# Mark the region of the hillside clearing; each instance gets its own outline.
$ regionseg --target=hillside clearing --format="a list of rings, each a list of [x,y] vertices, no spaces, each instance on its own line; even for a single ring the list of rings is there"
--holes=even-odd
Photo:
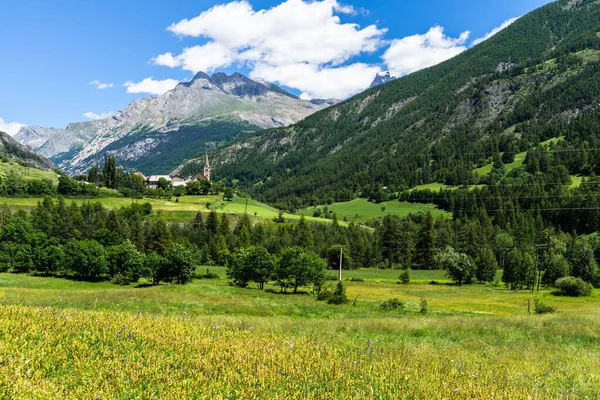
[[[21,176],[25,179],[50,179],[54,184],[58,183],[58,175],[55,173],[50,171],[46,171],[32,167],[26,167],[19,164],[15,162],[10,163],[0,162],[0,173],[8,174],[13,172]]]
[[[410,214],[424,213],[431,212],[434,217],[442,216],[447,217],[451,215],[450,213],[440,210],[434,204],[421,204],[405,202],[401,202],[394,200],[381,203],[370,202],[366,199],[357,199],[347,202],[335,203],[327,206],[317,206],[321,211],[326,207],[330,213],[330,217],[335,213],[339,221],[346,221],[350,222],[363,223],[376,218],[382,218],[388,215],[396,215],[404,218]],[[315,207],[310,207],[297,213],[310,219],[316,209]]]

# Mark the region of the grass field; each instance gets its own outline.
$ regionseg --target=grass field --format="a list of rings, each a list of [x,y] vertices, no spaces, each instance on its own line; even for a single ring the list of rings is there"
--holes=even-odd
[[[381,218],[389,214],[405,217],[411,214],[431,212],[434,217],[441,215],[450,216],[450,213],[437,209],[437,207],[431,204],[420,204],[394,201],[390,201],[378,204],[370,202],[366,199],[356,199],[349,202],[337,203],[328,206],[329,211],[335,212],[339,221],[346,219],[349,222],[355,222],[360,223],[365,222],[374,218]],[[313,215],[314,207],[310,207],[297,213],[303,215],[309,218]],[[321,209],[325,206],[319,206]]]
[[[575,188],[580,187],[583,179],[583,176],[571,176],[571,180],[572,182],[570,186],[571,188]]]
[[[515,158],[513,162],[508,164],[505,164],[505,168],[507,173],[511,172],[513,170],[522,166],[526,158],[527,152],[515,154]],[[473,172],[474,173],[481,177],[488,175],[492,171],[493,163],[489,163],[479,168],[474,169]],[[546,141],[549,142],[551,141]]]
[[[283,295],[272,290],[240,289],[227,286],[222,268],[209,267],[222,278],[196,281],[186,286],[122,287],[104,283],[92,283],[0,273],[0,397],[15,399],[189,399],[296,399],[458,399],[597,398],[600,388],[600,296],[597,290],[591,298],[577,299],[557,297],[546,291],[537,295],[542,301],[559,307],[555,315],[527,315],[526,300],[534,295],[490,286],[464,286],[416,284],[399,285],[389,280],[399,271],[362,270],[345,272],[345,277],[355,273],[366,281],[346,283],[351,303],[340,306],[322,304],[309,294]],[[406,313],[380,311],[380,302],[395,297],[407,302]],[[441,271],[411,271],[414,278],[444,277]],[[423,297],[429,301],[429,313],[421,316],[418,304]]]
[[[429,184],[419,185],[414,188],[414,190],[430,190],[439,192],[441,189],[450,190],[456,190],[464,187],[462,186],[451,186],[440,183],[431,183]],[[470,191],[476,188],[481,188],[485,185],[470,185],[467,187]]]
[[[190,220],[198,211],[207,212],[213,209],[219,212],[234,214],[242,214],[246,212],[246,199],[234,197],[233,201],[222,201],[221,196],[181,196],[178,202],[174,200],[143,199],[134,201],[141,203],[149,202],[155,211],[160,211],[166,220]],[[380,204],[371,203],[364,199],[358,199],[345,203],[339,203],[329,206],[337,215],[341,225],[347,225],[343,220],[346,216],[348,221],[365,222],[376,217],[382,217],[388,214],[406,216],[411,213],[415,213],[431,211],[434,216],[450,214],[431,205],[413,204],[404,202],[392,201]],[[254,200],[248,200],[247,214],[263,219],[272,219],[279,216],[279,211],[267,205]],[[37,205],[44,198],[28,197],[18,198],[8,197],[0,198],[0,205],[6,204],[8,207],[29,209]],[[99,202],[109,209],[115,209],[131,205],[131,198],[95,198],[93,199],[73,199],[76,203],[80,204],[84,202]],[[303,214],[307,221],[312,221],[330,223],[330,219],[312,217],[312,207],[295,214],[284,213],[283,218],[290,220],[299,220]],[[74,201],[67,198],[68,202]],[[386,211],[381,211],[384,206]]]
[[[49,179],[56,183],[58,182],[58,176],[54,172],[41,170],[40,169],[24,167],[16,163],[8,163],[0,162],[0,171],[8,175],[11,171],[21,176],[25,179]]]
[[[178,202],[174,200],[153,199],[149,198],[134,201],[140,203],[149,202],[155,211],[160,211],[165,220],[178,221],[190,220],[198,211],[208,213],[212,209],[221,212],[236,214],[243,214],[245,210],[245,199],[237,198],[230,202],[223,202],[221,196],[182,196]],[[132,199],[123,197],[119,198],[114,197],[106,198],[101,197],[88,199],[65,199],[69,203],[74,201],[78,204],[86,202],[99,202],[109,209],[116,209],[132,205]],[[264,219],[272,219],[279,215],[277,210],[265,204],[253,200],[249,200],[247,211],[249,215]],[[6,205],[12,208],[30,209],[43,199],[42,197],[0,197],[0,205]],[[283,218],[291,220],[300,220],[300,215],[284,213]],[[320,218],[306,217],[307,220],[322,222],[330,222]],[[207,207],[210,202],[210,208]]]
[[[511,172],[513,170],[522,166],[526,158],[527,152],[523,152],[515,155],[515,158],[513,162],[505,165],[507,173]],[[479,168],[474,169],[472,172],[476,174],[480,177],[487,175],[491,172],[493,167],[493,163],[489,163]],[[540,143],[540,146],[545,146],[543,147],[554,145],[560,141],[564,140],[564,136],[553,138]]]

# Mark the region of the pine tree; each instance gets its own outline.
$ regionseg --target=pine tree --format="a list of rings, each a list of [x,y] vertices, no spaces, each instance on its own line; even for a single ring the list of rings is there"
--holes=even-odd
[[[419,231],[415,251],[415,263],[419,269],[427,270],[434,268],[435,246],[435,236],[434,221],[430,212],[428,212],[422,222]]]
[[[104,184],[107,188],[116,189],[118,184],[116,160],[114,156],[106,156],[104,162],[103,171],[102,175],[104,180]]]

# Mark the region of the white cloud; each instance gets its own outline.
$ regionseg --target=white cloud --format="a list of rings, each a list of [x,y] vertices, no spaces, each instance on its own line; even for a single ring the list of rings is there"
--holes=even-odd
[[[11,136],[13,136],[18,133],[18,132],[21,128],[26,126],[27,125],[21,123],[15,122],[7,122],[0,118],[0,132],[4,132],[10,135]]]
[[[515,17],[517,18],[512,18],[504,22],[498,27],[495,28],[484,36],[473,41],[474,46],[479,44],[495,35],[519,19],[521,17]]]
[[[109,112],[103,112],[99,114],[92,112],[87,112],[83,114],[84,117],[89,119],[92,120],[98,120],[107,118],[115,114],[111,111]]]
[[[307,99],[318,98],[334,98],[341,99],[359,92],[369,87],[375,75],[381,71],[380,67],[357,63],[346,66],[327,68],[320,68],[313,65],[296,63],[285,66],[272,66],[265,64],[257,64],[251,74],[251,78],[271,82],[275,82],[288,87],[292,87],[302,91],[301,98]]]
[[[147,93],[151,94],[160,95],[174,88],[179,82],[179,81],[172,79],[159,80],[155,80],[152,78],[147,78],[137,83],[130,81],[126,82],[123,86],[127,87],[127,93]]]
[[[324,97],[345,97],[356,92],[357,79],[370,81],[361,88],[367,87],[378,68],[358,64],[347,64],[358,54],[374,52],[385,44],[382,38],[386,31],[373,25],[362,28],[358,24],[342,23],[337,14],[357,14],[357,10],[336,0],[288,0],[272,8],[255,11],[247,1],[243,0],[215,6],[194,18],[183,20],[171,25],[168,30],[178,35],[205,39],[205,43],[184,49],[180,54],[165,53],[152,59],[157,64],[173,68],[178,67],[194,72],[203,71],[208,72],[235,64],[250,67],[252,76],[275,81],[302,90],[306,95],[319,93]],[[354,80],[340,82],[336,85],[331,82],[323,82],[325,77]],[[357,77],[359,71],[369,71],[368,79]],[[302,74],[297,79],[289,75],[289,71],[296,71]],[[296,86],[289,85],[290,81],[299,82]],[[313,86],[322,83],[326,85]]]
[[[334,7],[335,11],[343,14],[356,15],[358,14],[358,12],[353,6],[339,3],[337,3]]]
[[[114,86],[113,83],[103,83],[97,80],[94,80],[90,82],[90,84],[95,86],[96,88],[101,90],[104,89],[111,88]]]
[[[190,48],[186,48],[180,55],[174,57],[170,52],[159,56],[153,59],[156,64],[170,67],[172,68],[181,66],[184,69],[195,73],[199,71],[211,71],[217,68],[231,65],[234,60],[235,54],[227,48],[215,42],[211,42],[201,46],[195,46]]]
[[[402,76],[437,64],[453,57],[459,54],[467,49],[466,43],[470,35],[470,31],[465,31],[457,38],[452,38],[444,34],[444,27],[436,26],[430,29],[427,33],[420,35],[416,35],[394,40],[382,57],[391,74],[397,76]]]

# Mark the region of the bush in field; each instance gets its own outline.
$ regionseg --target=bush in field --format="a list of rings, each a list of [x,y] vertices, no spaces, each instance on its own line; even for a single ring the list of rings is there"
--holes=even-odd
[[[535,299],[534,302],[534,310],[536,314],[544,314],[553,313],[558,309],[555,307],[544,304],[537,299]]]
[[[339,281],[336,286],[336,288],[333,292],[332,294],[327,301],[330,304],[337,304],[337,305],[346,303],[348,301],[344,286],[342,282],[343,281]]]
[[[404,302],[396,298],[395,298],[382,302],[384,303],[380,304],[380,309],[384,311],[389,311],[396,310],[400,312],[404,312],[406,308],[406,306]]]
[[[406,269],[400,274],[399,279],[402,284],[409,284],[410,282],[410,274],[408,269]]]
[[[338,282],[334,291],[328,288],[322,288],[317,294],[317,300],[321,301],[325,301],[329,304],[337,304],[337,305],[346,303],[348,301],[347,296],[345,292],[345,288],[342,281],[338,281]]]
[[[426,315],[428,312],[428,304],[427,300],[422,298],[420,301],[420,313],[424,315]]]
[[[591,284],[586,282],[579,278],[569,276],[562,278],[558,279],[555,283],[555,287],[559,290],[559,294],[567,296],[575,297],[590,296],[593,288]]]

